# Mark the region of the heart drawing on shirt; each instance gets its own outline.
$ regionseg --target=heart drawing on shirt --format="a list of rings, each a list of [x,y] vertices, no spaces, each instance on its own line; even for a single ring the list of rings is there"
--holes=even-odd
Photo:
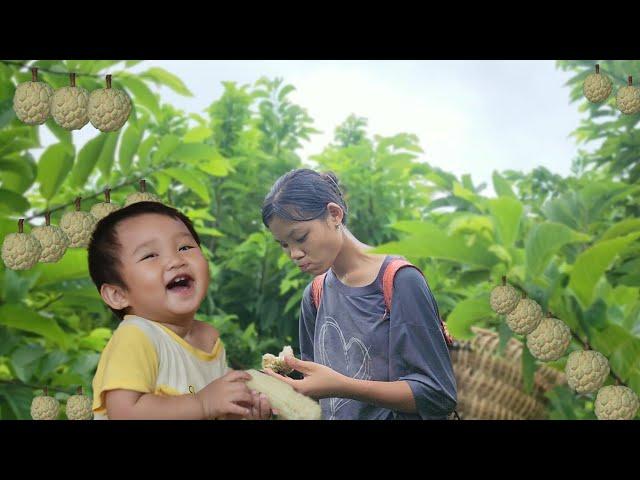
[[[338,323],[331,317],[328,316],[319,333],[320,335],[319,343],[321,362],[325,365],[342,374],[355,379],[367,380],[371,378],[370,372],[371,362],[369,350],[361,340],[353,336],[347,341]],[[335,415],[338,410],[351,401],[351,399],[334,398],[330,398],[331,419],[335,419]],[[336,344],[338,347],[336,355],[329,358],[329,352],[336,352]],[[340,351],[344,354],[340,358]],[[334,346],[330,350],[329,346]]]

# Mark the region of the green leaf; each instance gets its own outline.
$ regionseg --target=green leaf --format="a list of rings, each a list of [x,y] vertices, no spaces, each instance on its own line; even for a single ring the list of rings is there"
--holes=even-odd
[[[216,155],[219,155],[213,146],[200,143],[185,143],[178,146],[173,153],[173,154],[177,159],[187,161],[192,161],[205,160],[215,158]]]
[[[30,208],[30,204],[23,196],[18,193],[0,187],[0,210],[18,213],[22,213],[26,211]]]
[[[72,132],[61,127],[52,119],[54,118],[49,118],[45,123],[46,126],[51,132],[54,135],[58,138],[60,142],[70,144],[72,143]]]
[[[68,340],[67,336],[54,319],[42,316],[22,305],[10,304],[0,305],[0,324],[13,328],[38,334],[56,343],[65,350],[68,344]]]
[[[50,264],[40,263],[35,266],[33,270],[40,273],[38,280],[35,285],[35,288],[39,288],[51,286],[67,280],[72,280],[86,278],[89,276],[87,259],[87,249],[72,248],[67,250],[64,256],[59,262]]]
[[[470,327],[481,321],[493,318],[495,314],[491,309],[489,301],[489,294],[487,293],[480,297],[464,300],[458,303],[448,316],[446,320],[447,327],[451,335],[456,338],[463,339],[470,339],[473,335]]]
[[[640,232],[636,232],[625,236],[598,242],[583,252],[577,257],[571,273],[570,280],[568,286],[575,294],[583,309],[588,308],[594,301],[595,288],[597,283],[618,254],[622,251],[632,242],[640,237]]]
[[[142,136],[142,131],[132,124],[125,131],[122,137],[119,153],[119,165],[121,170],[124,174],[128,174],[131,170],[133,158],[140,144]]]
[[[2,296],[4,303],[11,303],[18,304],[25,298],[37,280],[38,276],[38,273],[28,272],[16,272],[9,269],[6,269],[4,273],[4,287]]]
[[[125,68],[129,68],[134,66],[142,62],[142,60],[127,60],[125,63]]]
[[[215,152],[212,158],[198,164],[198,168],[202,171],[211,175],[220,177],[227,176],[232,169],[232,167],[227,159],[221,155],[219,153]]]
[[[496,193],[500,197],[508,197],[517,198],[511,187],[510,183],[496,171],[494,171],[492,177],[494,189]]]
[[[157,165],[161,163],[170,155],[174,152],[180,143],[179,137],[169,134],[164,136],[160,140],[157,150],[153,153],[152,159],[153,163]]]
[[[70,181],[73,186],[78,187],[83,187],[89,177],[94,169],[97,163],[104,146],[107,136],[106,134],[102,133],[87,142],[82,148],[78,154],[77,161],[72,171]]]
[[[531,393],[533,389],[535,374],[537,367],[536,359],[533,356],[526,345],[524,343],[522,351],[522,364],[523,384],[523,388],[526,393]]]
[[[550,260],[563,246],[570,243],[585,242],[590,241],[590,236],[573,230],[563,224],[547,222],[535,226],[528,235],[525,244],[527,274],[534,278],[542,273]]]
[[[606,240],[625,235],[636,231],[640,231],[640,218],[632,218],[630,219],[626,219],[611,226],[602,236],[599,240]]]
[[[122,75],[119,78],[120,83],[128,90],[130,91],[136,104],[142,105],[146,108],[157,118],[160,116],[160,109],[157,97],[153,93],[144,82],[136,77],[127,75],[128,76]]]
[[[423,258],[441,258],[471,265],[490,268],[500,260],[488,250],[490,243],[478,237],[472,245],[465,237],[458,235],[449,236],[438,226],[429,222],[409,221],[404,221],[393,224],[393,228],[413,234],[407,238],[396,242],[390,242],[380,246],[371,251],[377,253],[388,253],[412,256]]]
[[[501,322],[498,326],[499,340],[498,353],[503,357],[505,349],[508,343],[509,339],[513,337],[513,333],[506,322]]]
[[[522,216],[523,208],[522,204],[517,199],[509,197],[501,197],[494,199],[489,199],[489,205],[490,211],[495,223],[497,237],[505,247],[511,247],[518,235]]]
[[[214,237],[221,237],[225,236],[224,233],[223,233],[216,229],[212,227],[197,227],[197,232],[202,235],[208,235]]]
[[[73,147],[67,144],[62,143],[58,143],[47,148],[40,158],[38,165],[38,174],[37,179],[40,184],[40,192],[45,199],[50,200],[56,193],[72,169],[74,156]]]
[[[154,172],[153,177],[156,181],[156,193],[159,195],[164,195],[167,191],[170,185],[171,181],[171,177],[163,172],[164,171]]]
[[[286,95],[295,90],[295,87],[292,85],[287,85],[283,88],[282,88],[278,95],[278,101],[281,102],[285,99]]]
[[[6,157],[1,160],[1,162],[6,162],[7,168],[0,166],[0,179],[3,188],[22,194],[30,188],[35,181],[37,174],[37,165],[31,154],[26,153],[21,155]]]
[[[15,113],[13,109],[13,102],[12,98],[7,98],[7,99],[0,101],[0,129],[3,128],[11,122],[16,117]]]
[[[150,152],[155,145],[158,138],[152,134],[144,140],[141,144],[138,150],[138,155],[139,161],[141,166],[145,166],[149,160],[149,156]]]
[[[179,94],[190,97],[194,95],[192,93],[185,85],[179,77],[159,67],[153,67],[139,75],[141,77],[150,79],[160,84],[167,86]]]
[[[210,128],[203,126],[199,126],[190,130],[185,134],[183,139],[184,143],[198,143],[202,142],[207,139],[211,138],[213,132]]]
[[[115,152],[120,131],[115,132],[111,132],[103,133],[106,137],[104,144],[99,156],[97,164],[104,178],[109,179],[115,157]]]
[[[207,186],[207,184],[203,182],[201,178],[193,172],[187,169],[173,168],[169,168],[162,171],[177,180],[199,196],[206,204],[210,203],[210,198]]]

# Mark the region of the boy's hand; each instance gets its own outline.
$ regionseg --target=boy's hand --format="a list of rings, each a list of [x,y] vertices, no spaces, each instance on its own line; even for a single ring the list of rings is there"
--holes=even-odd
[[[245,382],[252,378],[248,373],[240,370],[233,370],[212,382],[195,394],[196,398],[201,402],[206,419],[235,415],[246,417],[250,415],[252,409],[241,405],[246,404],[253,405],[253,401],[251,393]]]
[[[265,395],[255,391],[251,391],[252,397],[251,412],[247,419],[260,420],[270,419],[272,414],[272,410],[268,399]]]

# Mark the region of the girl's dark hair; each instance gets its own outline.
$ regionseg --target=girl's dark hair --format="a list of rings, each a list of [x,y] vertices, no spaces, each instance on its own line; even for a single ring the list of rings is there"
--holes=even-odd
[[[274,216],[293,221],[310,221],[327,214],[327,204],[331,202],[338,204],[344,211],[342,223],[346,225],[348,209],[335,174],[330,172],[322,174],[310,169],[297,169],[289,172],[279,178],[274,184],[269,193],[265,198],[262,208],[262,216],[263,222],[267,228]]]
[[[104,283],[116,285],[123,288],[127,287],[120,273],[120,268],[122,264],[120,260],[120,244],[117,237],[116,226],[126,219],[146,214],[159,214],[182,221],[189,231],[198,245],[200,245],[200,239],[189,218],[177,210],[161,203],[155,202],[137,202],[109,214],[98,222],[91,238],[88,248],[88,257],[89,273],[99,292]],[[118,318],[123,319],[126,311],[110,308]]]

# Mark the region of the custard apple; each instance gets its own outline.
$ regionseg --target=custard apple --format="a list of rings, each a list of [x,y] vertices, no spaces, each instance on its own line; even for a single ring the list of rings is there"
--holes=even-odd
[[[45,387],[44,395],[33,398],[30,410],[31,416],[34,420],[54,420],[58,417],[60,405],[57,399],[47,395],[47,390]]]
[[[146,191],[146,182],[143,178],[140,182],[140,192],[136,192],[128,195],[125,202],[125,206],[135,203],[145,201],[155,202],[162,203],[162,200],[157,195],[147,192]]]
[[[106,202],[102,202],[93,205],[90,210],[91,215],[93,215],[96,219],[98,221],[107,216],[107,215],[120,209],[120,206],[114,203]]]
[[[89,97],[88,114],[92,125],[96,128],[104,132],[110,132],[120,129],[128,119],[131,109],[131,101],[127,94],[121,90],[111,88],[111,75],[107,75],[107,88],[103,89],[94,90]]]
[[[92,403],[91,398],[82,394],[82,391],[80,387],[77,394],[69,397],[66,404],[66,415],[69,420],[89,420],[93,418]]]
[[[279,373],[286,375],[294,370],[286,364],[284,360],[285,356],[294,356],[293,350],[291,346],[285,346],[280,353],[278,357],[268,353],[263,355],[262,360],[262,368],[271,368],[274,372]]]
[[[69,241],[63,230],[59,227],[50,225],[50,219],[48,214],[46,217],[46,225],[34,228],[32,231],[32,235],[40,242],[42,249],[39,259],[40,262],[47,263],[53,263],[59,261],[65,254]]]
[[[530,333],[538,327],[543,317],[543,313],[539,304],[533,300],[525,297],[520,300],[514,310],[507,314],[506,321],[511,330],[515,333],[526,335]]]
[[[618,91],[616,98],[616,103],[619,110],[624,114],[631,115],[640,112],[640,88],[632,86],[632,77],[629,77],[628,86],[621,87]]]
[[[513,287],[506,284],[506,277],[502,277],[502,285],[496,287],[491,291],[490,302],[491,307],[496,313],[506,315],[515,309],[520,299],[520,293]]]
[[[583,86],[583,93],[588,100],[593,103],[600,103],[608,98],[612,90],[612,82],[609,77],[599,72],[599,65],[596,65],[596,72],[589,75],[585,80]]]
[[[69,247],[75,248],[80,247],[87,247],[90,241],[96,222],[96,218],[88,212],[80,211],[80,199],[76,199],[76,211],[65,213],[61,219],[60,226],[69,239]]]
[[[599,420],[630,420],[634,418],[639,407],[640,401],[634,391],[625,386],[619,386],[610,385],[601,388],[597,394],[595,404],[595,413]]]
[[[609,363],[605,356],[599,352],[592,350],[587,350],[583,351],[574,351],[569,356],[565,368],[566,375],[569,386],[578,393],[591,393],[595,392],[602,386],[609,374],[610,370]]]
[[[54,92],[52,88],[46,83],[37,81],[37,67],[32,70],[33,77],[32,81],[23,83],[17,86],[13,101],[13,108],[18,119],[29,125],[39,125],[45,123],[50,114],[50,102]]]
[[[51,114],[58,125],[67,130],[75,130],[80,129],[89,122],[88,112],[89,94],[87,90],[81,87],[75,87],[75,78],[72,73],[71,86],[61,88],[56,90],[51,101]]]
[[[32,235],[23,232],[23,218],[19,222],[19,232],[8,234],[3,241],[2,250],[2,258],[7,268],[14,270],[26,270],[31,268],[37,263],[43,248],[37,238]]]
[[[569,327],[563,322],[555,318],[547,317],[542,320],[536,329],[528,335],[526,340],[528,349],[534,357],[542,361],[551,361],[556,360],[562,356],[570,344],[571,338],[571,333]]]

